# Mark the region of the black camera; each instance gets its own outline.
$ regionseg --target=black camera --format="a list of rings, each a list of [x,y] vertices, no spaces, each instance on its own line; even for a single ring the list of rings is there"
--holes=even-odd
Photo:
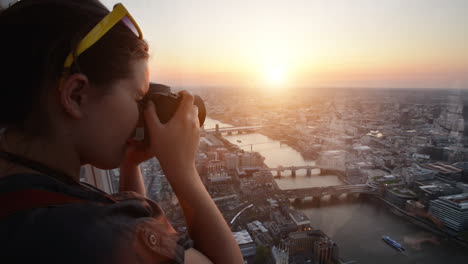
[[[140,105],[140,115],[138,123],[135,132],[134,139],[138,141],[143,141],[148,142],[147,131],[144,120],[143,113],[144,107],[149,100],[153,102],[155,106],[157,115],[161,123],[167,123],[171,119],[178,108],[183,97],[178,94],[172,93],[170,87],[162,84],[150,83],[149,89],[145,97]],[[200,96],[196,95],[194,97],[194,103],[198,108],[198,117],[201,128],[205,120],[206,116],[206,110],[205,105],[203,101]]]

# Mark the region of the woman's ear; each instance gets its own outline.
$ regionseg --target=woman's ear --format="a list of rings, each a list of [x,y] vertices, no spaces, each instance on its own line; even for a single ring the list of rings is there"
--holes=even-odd
[[[68,113],[73,119],[80,119],[84,116],[83,108],[83,104],[89,96],[89,82],[87,77],[83,74],[76,73],[69,76],[61,81],[58,88],[58,95],[61,105],[67,114]]]

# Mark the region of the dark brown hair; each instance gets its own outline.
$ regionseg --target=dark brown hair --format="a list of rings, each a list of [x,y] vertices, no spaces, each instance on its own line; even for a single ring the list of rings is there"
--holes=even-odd
[[[0,47],[0,127],[7,126],[16,126],[21,128],[33,111],[41,111],[41,98],[47,90],[55,88],[64,70],[63,64],[68,53],[75,51],[79,41],[110,11],[97,0],[23,0],[0,12],[0,32],[1,36]],[[131,60],[148,58],[148,45],[122,23],[118,23],[97,42],[76,59],[69,72],[80,72],[86,75],[91,83],[105,87],[109,87],[114,81],[129,77]]]

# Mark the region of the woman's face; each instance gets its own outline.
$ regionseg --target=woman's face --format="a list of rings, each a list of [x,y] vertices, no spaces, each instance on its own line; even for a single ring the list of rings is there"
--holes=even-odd
[[[126,150],[128,140],[133,137],[133,133],[137,123],[139,115],[138,103],[147,91],[149,87],[149,76],[147,60],[138,60],[131,63],[131,73],[129,78],[117,81],[110,89],[108,94],[95,96],[96,100],[91,104],[83,121],[87,127],[83,135],[81,135],[84,144],[80,144],[84,149],[80,150],[83,164],[88,163],[102,169],[108,169],[118,167],[123,160]]]

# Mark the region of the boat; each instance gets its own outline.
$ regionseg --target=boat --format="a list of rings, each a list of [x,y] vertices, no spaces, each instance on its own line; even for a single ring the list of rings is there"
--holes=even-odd
[[[385,235],[381,237],[385,242],[399,251],[405,254],[407,253],[404,247],[399,243],[392,239],[388,236]]]

